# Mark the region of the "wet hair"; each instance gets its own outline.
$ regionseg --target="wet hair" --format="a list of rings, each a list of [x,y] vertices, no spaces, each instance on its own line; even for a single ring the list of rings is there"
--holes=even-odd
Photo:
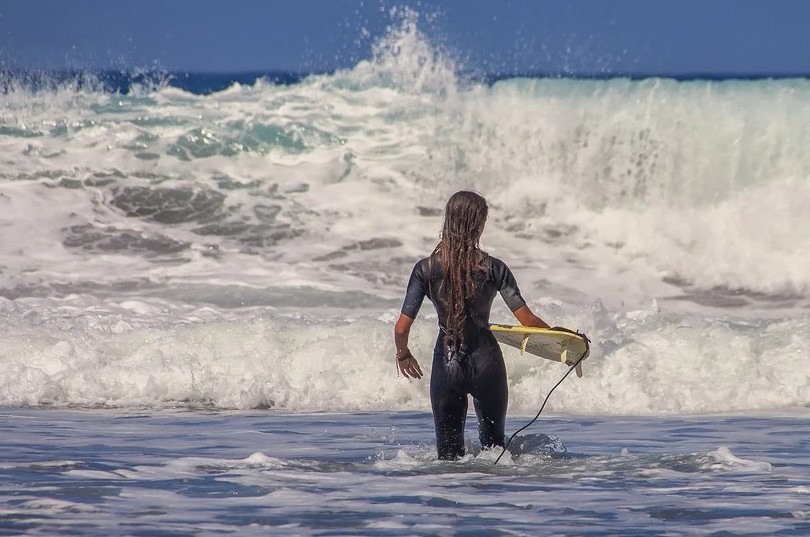
[[[444,276],[442,299],[446,302],[447,316],[445,330],[446,349],[457,349],[464,341],[464,328],[467,317],[466,300],[472,296],[477,288],[474,273],[488,272],[487,254],[480,249],[479,241],[484,229],[488,213],[488,208],[485,198],[476,193],[468,191],[459,191],[451,196],[446,205],[441,240],[433,253],[438,255]]]

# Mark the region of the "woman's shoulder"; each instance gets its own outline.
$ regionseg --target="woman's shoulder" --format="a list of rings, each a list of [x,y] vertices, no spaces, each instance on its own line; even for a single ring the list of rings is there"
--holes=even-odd
[[[505,267],[507,266],[505,262],[499,258],[496,257],[489,254],[485,254],[487,255],[487,261],[492,268],[498,268]]]
[[[489,277],[496,282],[501,281],[511,273],[511,271],[506,263],[499,258],[489,255],[488,256]]]
[[[414,267],[414,271],[418,272],[424,275],[430,273],[434,265],[438,262],[434,255],[430,255],[419,260],[415,263]]]
[[[428,256],[420,259],[416,262],[416,266],[427,266],[436,262],[438,262],[437,261],[434,255],[430,255]]]

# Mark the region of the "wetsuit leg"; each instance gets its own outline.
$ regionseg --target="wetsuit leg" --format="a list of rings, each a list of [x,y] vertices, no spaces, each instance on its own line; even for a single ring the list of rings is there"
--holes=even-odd
[[[506,414],[508,403],[508,388],[505,364],[500,349],[496,346],[485,346],[476,350],[472,357],[476,366],[475,381],[471,393],[474,399],[474,406],[478,420],[479,437],[482,447],[504,446],[504,438]]]
[[[464,441],[464,432],[468,403],[466,390],[460,385],[458,372],[454,370],[455,366],[447,363],[440,348],[434,355],[431,374],[430,395],[434,419],[437,449],[439,459],[450,460],[463,456],[465,452]]]

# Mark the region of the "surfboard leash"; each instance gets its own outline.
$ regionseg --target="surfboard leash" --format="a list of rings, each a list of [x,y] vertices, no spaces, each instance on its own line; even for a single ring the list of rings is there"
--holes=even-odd
[[[562,377],[551,389],[548,393],[535,417],[528,423],[511,435],[503,448],[501,453],[492,465],[496,465],[507,450],[512,441],[516,435],[531,426],[539,417],[552,393],[583,360],[588,356],[588,351],[576,361]],[[589,341],[586,337],[586,342],[590,342]]]

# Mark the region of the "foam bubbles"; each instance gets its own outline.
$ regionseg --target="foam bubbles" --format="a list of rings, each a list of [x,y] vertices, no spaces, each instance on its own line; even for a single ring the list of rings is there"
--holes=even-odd
[[[372,316],[342,313],[329,319],[281,314],[245,316],[243,312],[211,311],[206,319],[192,312],[180,323],[176,313],[129,314],[110,305],[110,313],[91,320],[89,314],[68,317],[65,310],[54,309],[35,326],[25,322],[25,307],[3,320],[3,345],[0,354],[4,406],[55,406],[270,408],[297,410],[429,410],[429,368],[436,322],[420,316],[412,331],[411,347],[428,375],[420,381],[398,377],[392,356],[391,323]],[[778,322],[731,322],[720,319],[699,319],[651,310],[644,314],[622,315],[568,308],[569,324],[581,327],[593,340],[591,356],[584,364],[585,377],[567,379],[550,398],[545,412],[581,414],[671,414],[776,409],[804,405],[810,398],[810,371],[802,358],[810,346],[805,320]],[[535,413],[566,367],[505,348],[511,412]]]

